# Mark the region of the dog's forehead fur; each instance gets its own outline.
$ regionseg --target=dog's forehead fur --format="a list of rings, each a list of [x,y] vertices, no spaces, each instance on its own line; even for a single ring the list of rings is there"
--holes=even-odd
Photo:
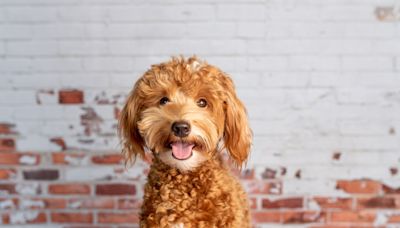
[[[174,58],[168,62],[156,65],[152,65],[151,69],[147,71],[139,81],[138,84],[142,89],[143,93],[148,97],[152,94],[162,94],[169,95],[166,93],[173,93],[179,90],[185,94],[192,97],[205,96],[217,96],[221,99],[224,93],[224,88],[228,83],[228,85],[232,84],[231,79],[226,76],[222,71],[215,67],[197,59],[198,58],[193,57],[188,59],[180,58]]]

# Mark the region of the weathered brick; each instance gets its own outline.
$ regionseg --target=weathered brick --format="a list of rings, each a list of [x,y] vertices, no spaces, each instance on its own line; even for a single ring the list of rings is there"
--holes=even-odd
[[[98,198],[88,199],[72,199],[68,201],[68,207],[71,208],[78,209],[85,208],[92,209],[110,209],[114,208],[115,203],[113,198],[104,198],[96,197]]]
[[[39,155],[35,154],[23,153],[0,153],[0,165],[36,165],[38,164],[40,160]]]
[[[10,194],[14,194],[16,193],[15,184],[0,184],[0,193]]]
[[[3,134],[13,134],[15,133],[13,129],[16,126],[13,124],[8,123],[0,122],[0,135]]]
[[[136,194],[136,186],[131,184],[101,184],[96,186],[96,191],[95,189],[96,195],[130,195],[132,196]]]
[[[258,223],[279,223],[281,220],[281,212],[279,211],[254,211],[256,212],[252,212],[252,221]]]
[[[16,147],[15,142],[15,140],[11,138],[0,138],[0,152],[9,151],[15,151]]]
[[[269,209],[288,208],[302,208],[303,206],[303,198],[299,197],[295,198],[288,198],[275,200],[265,199],[262,200],[262,208]]]
[[[69,184],[55,184],[49,185],[48,191],[52,194],[72,194],[85,195],[90,194],[90,186],[86,184],[71,183]]]
[[[0,169],[0,180],[15,179],[16,175],[16,170],[14,169]]]
[[[36,211],[18,211],[13,213],[7,214],[5,215],[5,219],[3,216],[3,220],[5,224],[40,224],[45,223],[47,222],[47,218],[45,213],[40,212]]]
[[[51,213],[51,221],[55,223],[92,223],[93,221],[93,217],[92,213],[82,213],[84,212],[76,213],[71,213],[67,212],[61,213]]]
[[[92,157],[92,162],[96,164],[121,164],[123,162],[123,158],[121,154],[108,154],[110,155],[106,155],[96,156]]]
[[[59,103],[62,104],[80,104],[84,103],[84,95],[83,91],[74,89],[75,90],[70,89],[66,90],[66,89],[64,90],[60,90],[59,93]]]
[[[58,170],[46,169],[42,169],[40,170],[35,170],[23,171],[23,176],[25,180],[48,180],[46,181],[53,180],[57,180],[59,177],[59,172]]]
[[[396,207],[396,198],[392,197],[374,197],[372,198],[358,198],[357,201],[357,207],[358,209],[373,208],[392,209],[395,209]]]
[[[332,211],[330,214],[330,218],[332,222],[340,222],[359,223],[372,223],[375,219],[376,217],[375,212],[371,211]]]
[[[312,199],[315,200],[317,202],[318,206],[322,208],[323,209],[332,209],[351,210],[353,206],[353,199],[351,198],[346,198],[326,197],[316,197]]]
[[[322,213],[317,211],[287,211],[282,213],[282,223],[287,224],[294,224],[313,223],[318,222],[325,221],[325,214]]]
[[[135,223],[139,222],[138,213],[137,211],[133,211],[135,212],[127,213],[99,213],[98,216],[98,222],[101,223],[117,224],[122,223]]]
[[[119,199],[118,202],[118,208],[121,209],[139,209],[142,203],[142,200],[134,199],[130,198],[128,199]]]
[[[377,194],[381,192],[382,190],[382,184],[376,181],[370,180],[341,180],[337,182],[336,188],[352,194]]]

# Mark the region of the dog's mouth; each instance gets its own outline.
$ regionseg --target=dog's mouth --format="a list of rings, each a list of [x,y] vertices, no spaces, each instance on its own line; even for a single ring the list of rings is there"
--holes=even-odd
[[[180,160],[184,160],[188,159],[192,156],[193,152],[192,151],[195,146],[196,146],[194,143],[181,141],[177,141],[170,143],[170,145],[169,145],[172,150],[172,155],[175,159]]]

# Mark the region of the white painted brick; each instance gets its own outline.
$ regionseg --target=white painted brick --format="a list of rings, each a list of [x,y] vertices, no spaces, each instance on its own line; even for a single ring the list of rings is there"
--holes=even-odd
[[[138,78],[142,76],[143,72],[139,73],[140,72],[134,72],[130,73],[114,73],[111,75],[110,76],[110,84],[109,84],[111,87],[118,88],[122,87],[128,89],[128,90],[132,88],[133,88],[134,84],[137,80]]]
[[[7,7],[6,10],[6,15],[7,21],[14,22],[43,22],[56,21],[57,19],[57,7],[43,7],[45,6],[37,7],[23,7],[17,6],[19,7]]]
[[[59,54],[62,55],[69,55],[74,56],[79,55],[88,56],[105,55],[109,54],[108,46],[108,42],[106,41],[93,40],[87,41],[80,41],[82,40],[76,41],[67,40],[63,41],[59,41]]]
[[[279,3],[278,4],[274,6],[273,4],[269,5],[268,6],[267,15],[268,19],[275,21],[297,21],[295,22],[302,21],[319,21],[321,17],[321,7],[317,5],[306,5],[304,6],[291,4]]]
[[[32,74],[29,72],[28,74],[16,75],[13,77],[8,80],[10,80],[10,84],[14,86],[15,88],[32,89],[39,89],[54,88],[58,88],[60,85],[60,79],[59,75],[51,73],[50,74],[48,73]]]
[[[208,23],[192,23],[185,26],[186,31],[185,35],[192,38],[194,37],[199,38],[227,38],[234,37],[236,30],[236,24],[231,22],[210,22]]]
[[[6,43],[6,52],[8,56],[39,56],[46,55],[44,56],[51,55],[57,55],[58,51],[58,46],[56,41],[18,41],[14,42],[10,41]]]
[[[265,24],[260,22],[249,22],[243,23],[245,22],[241,22],[237,24],[237,35],[238,37],[242,37],[261,38],[265,36],[266,30]]]
[[[211,57],[207,57],[207,62],[212,65],[216,66],[226,73],[230,74],[231,72],[244,71],[247,67],[248,60],[245,58],[237,56],[218,57],[210,56]]]
[[[13,122],[15,121],[14,116],[14,109],[9,106],[2,106],[1,105],[0,110],[1,121],[9,122]]]
[[[74,22],[78,23],[85,22],[102,22],[109,21],[109,15],[108,8],[112,7],[111,6],[99,5],[94,4],[82,5],[78,5],[74,4],[74,5],[59,7],[57,11],[60,20],[64,22]]]
[[[322,20],[327,21],[372,21],[372,22],[376,20],[374,13],[374,5],[366,5],[364,6],[359,4],[357,5],[346,5],[342,4],[344,5],[331,6],[333,5],[326,5],[321,8],[321,12],[320,15]]]
[[[134,70],[134,65],[133,60],[132,58],[124,57],[88,57],[83,59],[83,63],[84,69],[91,71],[130,71]]]
[[[205,55],[230,55],[242,53],[246,51],[246,42],[242,40],[236,39],[210,40],[198,39],[194,40],[190,39],[176,40],[143,39],[142,39],[137,40],[118,40],[110,41],[109,45],[111,54],[118,55],[124,55],[137,56],[166,55],[164,56],[178,55],[182,54],[186,56],[197,55],[201,58]]]
[[[163,5],[148,5],[126,6],[115,6],[109,8],[109,16],[112,21],[187,21],[196,21],[200,20],[205,21],[213,20],[215,17],[215,7],[212,5],[195,4],[185,5],[170,5],[167,4]]]
[[[104,73],[78,73],[74,74],[59,74],[60,78],[60,80],[59,81],[62,87],[79,88],[106,88],[110,86],[110,84],[109,75]]]
[[[265,74],[262,77],[262,84],[264,88],[273,87],[282,87],[286,88],[301,87],[306,87],[310,82],[310,73],[306,73],[300,72],[299,73],[287,72],[281,73],[283,72],[275,72],[271,73]]]
[[[77,58],[68,57],[58,58],[46,58],[42,57],[44,58],[37,58],[33,60],[32,61],[32,69],[33,71],[44,72],[64,72],[77,71],[82,70],[82,63],[81,59]]]
[[[371,56],[367,56],[353,57],[345,56],[343,57],[342,58],[342,66],[343,70],[353,71],[390,71],[394,70],[393,67],[393,60],[391,57]]]
[[[290,67],[289,67],[291,70],[310,71],[320,70],[325,71],[339,71],[340,69],[340,61],[339,57],[329,56],[320,56],[314,55],[316,56],[290,56],[289,59],[289,63]]]
[[[246,20],[246,21],[251,20],[263,20],[267,17],[265,6],[264,4],[218,4],[217,7],[217,15],[218,19],[227,20],[239,21]]]
[[[17,58],[11,57],[1,58],[0,56],[0,72],[26,72],[31,70],[33,66],[32,60],[28,58]]]
[[[182,38],[185,34],[185,27],[180,24],[174,23],[148,23],[144,24],[136,23],[123,23],[101,24],[96,24],[86,24],[86,36],[90,38],[159,38]]]
[[[114,168],[109,166],[106,166],[102,167],[88,167],[70,168],[66,170],[65,171],[65,180],[68,181],[79,181],[100,180],[106,180],[112,178],[114,175]]]
[[[5,105],[17,105],[32,104],[36,104],[35,93],[34,91],[14,90],[3,90],[1,91],[0,92],[0,104]]]
[[[32,37],[36,39],[40,39],[69,38],[83,38],[85,35],[85,28],[84,24],[80,23],[68,23],[63,24],[59,23],[50,23],[42,24],[38,23],[40,24],[34,24],[30,27],[33,31],[32,32]]]
[[[0,39],[21,39],[19,38],[27,39],[31,38],[32,34],[32,27],[28,25],[24,24],[5,24],[1,26],[0,33]]]
[[[287,57],[283,56],[261,56],[259,57],[253,57],[249,58],[249,64],[248,68],[250,72],[253,71],[263,71],[261,72],[270,71],[280,71],[287,70],[289,62]]]

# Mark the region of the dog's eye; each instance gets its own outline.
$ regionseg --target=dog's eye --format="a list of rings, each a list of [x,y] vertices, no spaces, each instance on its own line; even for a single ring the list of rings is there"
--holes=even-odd
[[[197,102],[197,104],[198,106],[203,108],[207,106],[207,101],[204,99],[199,99]]]
[[[168,97],[164,97],[162,98],[161,98],[159,102],[161,104],[159,105],[164,105],[168,103],[170,101]]]

